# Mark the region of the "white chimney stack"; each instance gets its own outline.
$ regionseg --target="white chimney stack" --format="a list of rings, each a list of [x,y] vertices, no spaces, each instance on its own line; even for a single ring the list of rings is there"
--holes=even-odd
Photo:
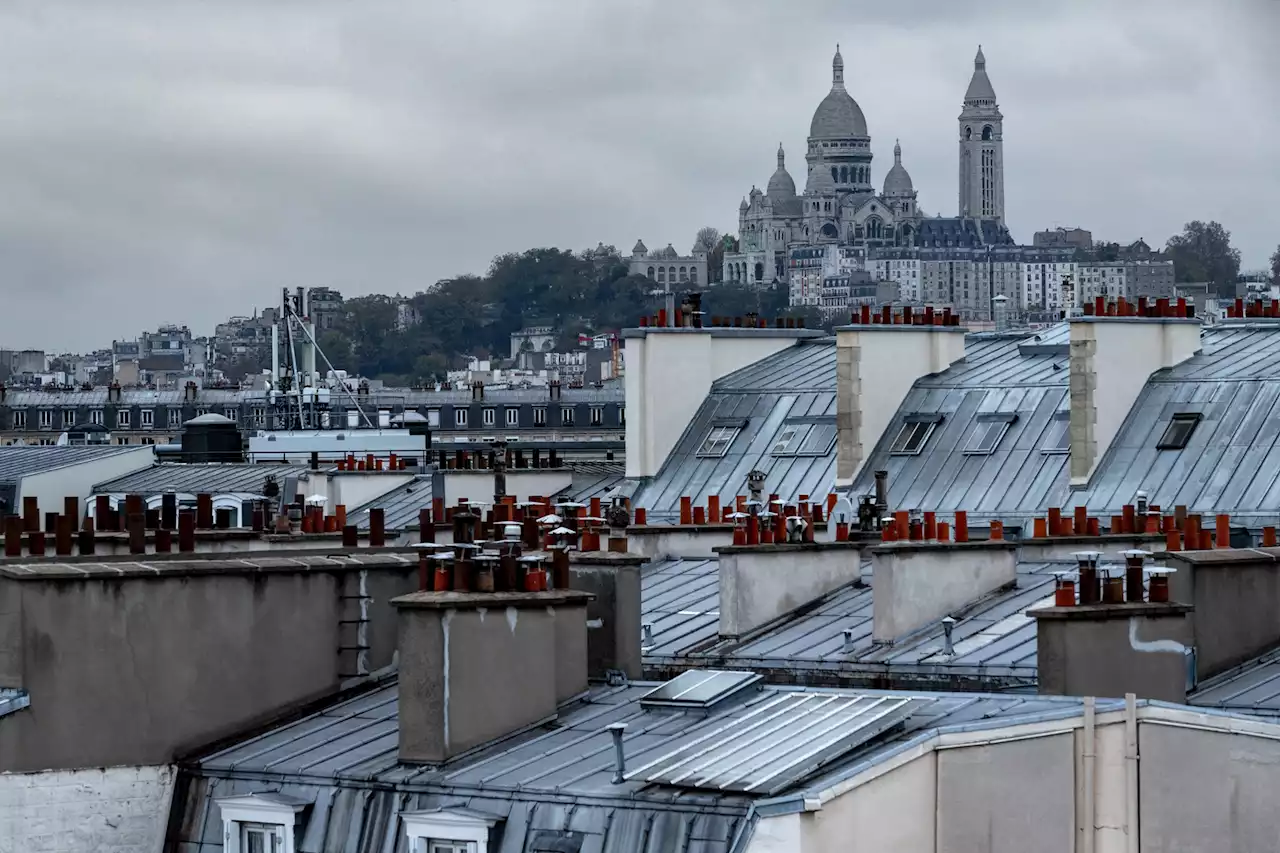
[[[1181,363],[1200,350],[1200,326],[1199,319],[1173,316],[1110,316],[1086,315],[1070,319],[1069,389],[1070,393],[1070,477],[1072,486],[1086,485],[1120,428],[1152,373]]]
[[[626,416],[626,475],[630,478],[655,476],[717,379],[789,347],[806,338],[821,337],[821,331],[795,328],[748,328],[744,326],[652,326],[623,330],[625,368]]]
[[[837,485],[850,485],[917,379],[944,370],[965,357],[965,329],[957,325],[950,312],[913,314],[909,307],[895,317],[887,307],[877,314],[864,307],[859,323],[837,328]],[[917,322],[917,317],[930,319],[928,324]],[[947,322],[935,324],[935,318]]]

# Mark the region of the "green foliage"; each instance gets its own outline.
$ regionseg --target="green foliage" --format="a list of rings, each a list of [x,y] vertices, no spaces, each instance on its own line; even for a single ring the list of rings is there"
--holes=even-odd
[[[322,334],[319,343],[338,369],[415,385],[443,378],[448,369],[459,367],[467,356],[507,358],[511,333],[529,325],[551,325],[561,331],[565,340],[576,344],[577,333],[597,333],[636,325],[639,315],[655,310],[654,283],[643,277],[628,275],[628,268],[615,247],[601,245],[578,254],[549,247],[497,256],[485,276],[465,275],[440,281],[409,299],[421,319],[417,325],[396,329],[396,299],[378,294],[346,301],[346,316],[340,327]]]
[[[1170,238],[1166,247],[1175,265],[1177,282],[1211,282],[1215,293],[1222,297],[1233,297],[1240,268],[1241,259],[1239,251],[1230,245],[1230,233],[1218,222],[1202,222],[1197,220],[1187,223],[1182,234]]]

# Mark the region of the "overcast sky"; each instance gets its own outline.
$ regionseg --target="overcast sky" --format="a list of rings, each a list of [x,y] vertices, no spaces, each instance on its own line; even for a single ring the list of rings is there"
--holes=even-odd
[[[897,137],[925,211],[953,215],[957,206],[956,120],[979,42],[1005,118],[1006,219],[1021,242],[1046,225],[1080,225],[1107,239],[1161,243],[1188,219],[1219,219],[1231,232],[1248,268],[1261,268],[1280,240],[1280,174],[1275,154],[1280,133],[1280,5],[1274,0],[1105,0],[912,1],[606,0],[5,0],[0,18],[0,345],[87,350],[171,321],[208,334],[216,321],[274,303],[280,286],[329,285],[347,294],[414,292],[445,276],[483,271],[495,254],[543,245],[579,249],[604,241],[627,251],[636,240],[688,250],[699,225],[735,230],[738,202],[752,185],[765,186],[781,141],[799,187],[805,183],[801,155],[812,112],[829,88],[833,47],[841,44],[848,89],[864,109],[872,138],[875,184],[881,184]]]

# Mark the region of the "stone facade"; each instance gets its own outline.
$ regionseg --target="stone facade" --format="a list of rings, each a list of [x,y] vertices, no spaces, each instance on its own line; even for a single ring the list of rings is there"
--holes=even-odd
[[[0,774],[0,853],[69,853],[76,851],[111,853],[159,850],[164,839],[175,774],[170,766],[140,766]]]
[[[926,217],[922,212],[914,185],[902,161],[902,146],[895,144],[893,162],[878,193],[872,182],[872,143],[862,110],[845,87],[843,58],[837,48],[832,70],[832,87],[813,115],[806,148],[807,181],[801,195],[787,169],[784,149],[779,145],[776,169],[765,190],[753,187],[739,208],[739,251],[724,255],[724,281],[764,284],[789,280],[795,248],[829,245],[856,247],[862,259],[870,262],[882,252],[907,248],[977,248],[1013,244],[1003,223],[1002,122],[980,50],[961,114],[961,206],[959,218]],[[811,304],[811,297],[801,296],[799,304]],[[827,273],[840,276],[853,270]]]
[[[670,243],[665,249],[650,252],[642,240],[638,240],[628,261],[630,274],[644,276],[661,285],[663,290],[699,289],[709,282],[707,271],[707,254],[698,250],[689,255],[680,255]]]

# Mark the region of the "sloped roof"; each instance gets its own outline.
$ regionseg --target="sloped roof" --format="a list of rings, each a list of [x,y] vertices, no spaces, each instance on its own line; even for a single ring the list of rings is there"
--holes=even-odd
[[[1202,351],[1172,369],[1156,372],[1149,379],[1085,489],[1072,494],[1060,493],[1060,498],[1104,515],[1134,501],[1137,490],[1145,490],[1151,503],[1170,508],[1184,504],[1191,513],[1227,513],[1255,527],[1275,523],[1280,511],[1280,364],[1280,324],[1244,322],[1208,327],[1202,333]],[[1184,449],[1159,451],[1156,447],[1174,414],[1197,413],[1203,415]]]
[[[862,468],[849,494],[855,496],[874,492],[874,471],[888,470],[889,506],[949,513],[965,509],[972,519],[998,518],[1009,523],[1041,513],[1060,497],[1068,481],[1068,455],[1044,452],[1047,442],[1069,409],[1067,324],[1060,324],[1040,333],[982,333],[966,337],[966,358],[944,372],[917,380]],[[891,448],[907,419],[920,416],[942,417],[918,455],[891,455]],[[969,440],[980,420],[996,415],[1017,415],[990,455],[967,455]]]
[[[1055,572],[1074,568],[1075,560],[1019,563],[1016,588],[956,609],[952,656],[944,653],[944,635],[940,620],[886,647],[872,642],[872,610],[875,583],[868,564],[864,569],[865,581],[845,586],[746,637],[734,640],[718,639],[718,560],[678,559],[647,565],[642,574],[642,621],[652,625],[652,644],[643,650],[646,668],[656,670],[693,666],[793,673],[795,678],[811,684],[890,684],[901,686],[1030,687],[1036,684],[1036,624],[1026,611],[1052,602]],[[844,630],[852,630],[850,647],[845,647]]]
[[[188,494],[223,494],[238,493],[261,494],[266,476],[274,476],[283,490],[285,477],[300,475],[307,470],[306,466],[277,464],[220,464],[160,463],[139,471],[95,485],[94,492],[98,494],[138,494],[149,496],[169,491]]]
[[[588,701],[562,708],[556,724],[521,734],[440,767],[399,764],[397,684],[393,679],[366,693],[244,741],[190,766],[184,800],[173,805],[184,819],[170,822],[169,844],[194,849],[219,846],[224,827],[211,799],[263,790],[264,776],[281,795],[314,804],[302,812],[298,832],[300,850],[342,850],[351,853],[392,853],[403,848],[403,831],[397,827],[397,813],[443,807],[464,808],[503,820],[494,853],[528,853],[548,849],[546,841],[572,831],[584,851],[662,850],[677,853],[729,853],[739,834],[749,831],[749,804],[760,797],[652,784],[637,777],[614,785],[610,723],[626,722],[627,768],[635,769],[791,698],[813,696],[816,700],[861,697],[871,702],[911,702],[911,711],[900,726],[828,763],[789,789],[794,796],[828,787],[910,737],[931,729],[981,722],[1009,724],[1048,713],[1069,714],[1080,709],[1079,699],[1060,697],[832,690],[771,687],[754,690],[703,715],[646,710],[639,701],[656,683],[593,688]],[[773,739],[805,737],[803,726],[783,726]]]
[[[431,474],[417,476],[409,482],[399,486],[348,513],[347,523],[366,531],[369,527],[369,510],[380,506],[384,511],[384,529],[389,530],[418,530],[420,508],[432,508],[433,494],[433,480]]]
[[[30,446],[10,445],[0,447],[0,482],[12,482],[27,476],[129,453],[135,453],[143,448],[139,446],[92,445],[50,446]]]
[[[680,496],[687,495],[700,499],[716,494],[727,500],[747,492],[746,475],[756,468],[766,473],[765,490],[789,501],[804,493],[818,502],[834,487],[835,457],[834,440],[826,452],[808,456],[773,456],[772,451],[782,432],[797,418],[818,419],[833,426],[836,411],[834,338],[809,339],[717,380],[659,472],[633,496],[633,506],[645,508],[651,521],[664,522],[678,517]],[[721,458],[698,457],[698,453],[711,430],[728,423],[742,427]]]

